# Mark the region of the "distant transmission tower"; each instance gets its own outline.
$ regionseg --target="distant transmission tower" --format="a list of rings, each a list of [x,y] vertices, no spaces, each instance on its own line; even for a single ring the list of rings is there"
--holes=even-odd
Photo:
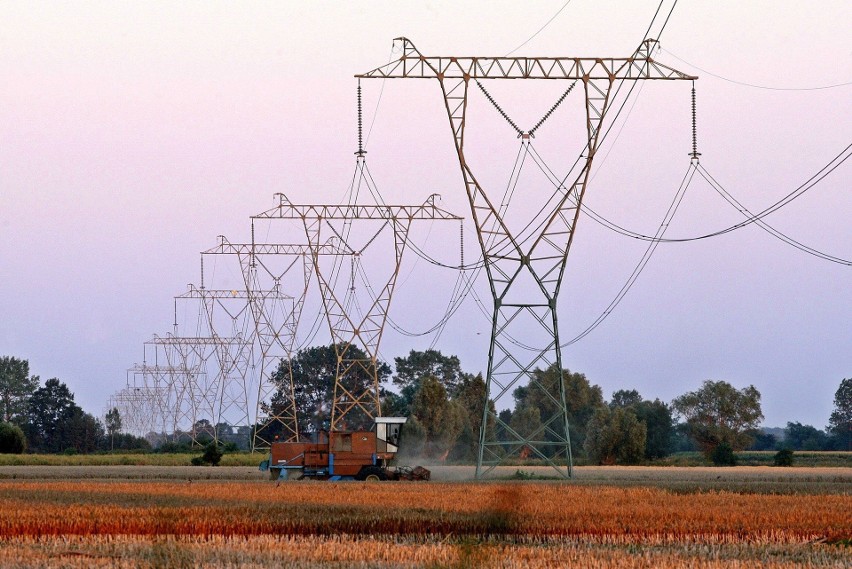
[[[129,429],[136,429],[141,436],[155,435],[159,438],[164,438],[176,431],[178,420],[172,403],[173,395],[173,387],[177,378],[187,375],[188,371],[182,368],[176,368],[165,365],[157,365],[157,352],[152,350],[153,346],[145,343],[145,361],[141,364],[137,364],[127,370],[127,387],[119,393],[130,417]],[[149,357],[153,357],[154,365],[150,365],[146,362]]]
[[[623,81],[697,79],[654,61],[650,55],[657,42],[647,39],[633,56],[625,58],[507,57],[435,57],[422,55],[407,38],[396,38],[401,45],[401,58],[356,78],[418,78],[436,79],[443,95],[467,195],[485,262],[493,301],[493,311],[483,420],[476,474],[479,478],[506,460],[527,453],[549,465],[566,478],[573,474],[565,389],[556,310],[567,258],[593,161],[601,141],[604,121],[615,97],[613,88]],[[547,198],[540,213],[512,233],[504,219],[506,212],[494,202],[480,185],[466,159],[464,145],[470,80],[539,79],[582,82],[585,99],[587,143],[576,176]],[[499,418],[498,410],[510,404],[514,390],[524,384],[553,411],[532,433],[521,434]],[[523,139],[529,139],[532,131],[521,132],[486,92],[486,96]],[[536,370],[550,370],[558,375],[556,382],[542,381]],[[489,440],[485,426],[494,423],[496,432],[504,433],[500,440]],[[543,338],[530,347],[529,336],[535,334]],[[523,338],[525,347],[519,351],[517,338]]]
[[[337,370],[331,410],[330,430],[344,430],[381,415],[377,362],[380,343],[412,222],[427,220],[454,220],[458,222],[460,218],[437,207],[432,196],[424,204],[411,206],[369,205],[299,205],[291,203],[284,194],[278,193],[278,206],[252,217],[255,220],[290,220],[301,225],[313,256],[313,265],[322,297],[324,309],[337,354]],[[387,228],[393,241],[393,260],[390,276],[386,278],[380,288],[369,287],[371,296],[367,306],[358,306],[350,293],[354,291],[356,272],[361,276],[360,256]],[[352,256],[352,281],[345,291],[336,288],[335,268],[330,268],[320,263],[320,255],[325,243],[323,235],[326,231],[341,240],[341,253]],[[365,245],[358,250],[344,240],[352,224],[371,227]],[[370,386],[357,385],[347,380],[353,375],[365,374],[371,379]],[[360,152],[357,167],[363,172],[364,158]],[[356,356],[353,347],[362,349],[365,357]]]
[[[296,338],[302,311],[314,271],[314,251],[319,256],[344,254],[335,238],[316,248],[303,244],[265,243],[232,243],[220,235],[218,244],[201,255],[234,255],[238,260],[255,328],[255,335],[259,350],[257,358],[260,368],[257,378],[255,412],[252,423],[255,427],[252,439],[252,450],[268,449],[275,436],[282,441],[297,441],[300,433],[297,416],[292,371],[288,365],[286,382],[272,381],[282,362],[289,363],[294,355]],[[280,391],[280,405],[271,406],[271,397]],[[293,295],[286,292],[289,287]],[[283,282],[290,276],[288,283]]]

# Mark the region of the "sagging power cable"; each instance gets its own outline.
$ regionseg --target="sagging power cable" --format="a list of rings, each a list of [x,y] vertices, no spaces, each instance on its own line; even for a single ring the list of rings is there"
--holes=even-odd
[[[684,197],[686,191],[697,169],[697,164],[691,162],[687,171],[655,235],[657,239],[651,242],[628,278],[615,297],[598,317],[587,328],[570,340],[560,345],[561,349],[567,347],[579,341],[590,333],[601,324],[618,305],[635,283],[641,273],[647,265],[660,242],[662,237],[668,229]]]

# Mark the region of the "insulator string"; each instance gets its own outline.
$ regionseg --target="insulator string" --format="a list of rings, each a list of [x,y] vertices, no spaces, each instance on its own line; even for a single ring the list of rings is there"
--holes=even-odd
[[[691,96],[692,129],[692,151],[690,155],[693,161],[698,161],[700,154],[697,150],[697,130],[696,107],[696,93],[694,84],[694,80],[692,83]]]
[[[358,150],[355,154],[362,158],[365,153],[363,149],[363,131],[362,108],[362,90],[359,78],[357,85],[357,118],[358,140]]]

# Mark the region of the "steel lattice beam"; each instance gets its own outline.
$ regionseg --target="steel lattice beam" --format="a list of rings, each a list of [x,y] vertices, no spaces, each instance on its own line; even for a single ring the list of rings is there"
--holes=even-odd
[[[652,60],[651,52],[656,42],[647,39],[632,56],[626,58],[512,57],[436,57],[422,55],[407,38],[397,38],[403,46],[400,59],[355,77],[362,78],[416,78],[437,80],[442,93],[492,293],[493,313],[483,418],[476,474],[478,478],[509,458],[526,453],[545,462],[566,478],[572,476],[572,461],[564,379],[556,308],[567,259],[595,154],[601,142],[602,127],[612,102],[613,86],[622,81],[653,80],[693,80],[698,79]],[[465,157],[464,140],[470,79],[528,79],[581,81],[584,88],[587,142],[584,162],[578,176],[547,203],[552,206],[534,231],[518,234],[510,231],[501,213],[480,185]],[[520,433],[501,420],[489,403],[511,398],[513,390],[524,383],[554,410],[533,433]],[[532,330],[546,338],[529,353],[518,354],[512,344],[513,338],[523,338]],[[492,440],[487,434],[490,423],[506,434],[501,440]],[[558,374],[555,386],[540,371],[549,369]]]
[[[361,78],[417,78],[446,80],[461,79],[504,79],[589,80],[618,80],[661,79],[666,80],[697,79],[653,60],[648,52],[654,40],[647,40],[644,48],[631,57],[623,58],[527,57],[473,57],[423,56],[407,38],[401,37],[393,40],[402,44],[402,56],[397,60],[356,77]]]

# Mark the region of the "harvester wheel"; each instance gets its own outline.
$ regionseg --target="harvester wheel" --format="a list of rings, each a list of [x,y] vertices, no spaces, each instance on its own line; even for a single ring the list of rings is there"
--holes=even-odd
[[[376,466],[369,466],[361,469],[356,479],[371,482],[375,482],[387,480],[387,474],[384,469]]]

